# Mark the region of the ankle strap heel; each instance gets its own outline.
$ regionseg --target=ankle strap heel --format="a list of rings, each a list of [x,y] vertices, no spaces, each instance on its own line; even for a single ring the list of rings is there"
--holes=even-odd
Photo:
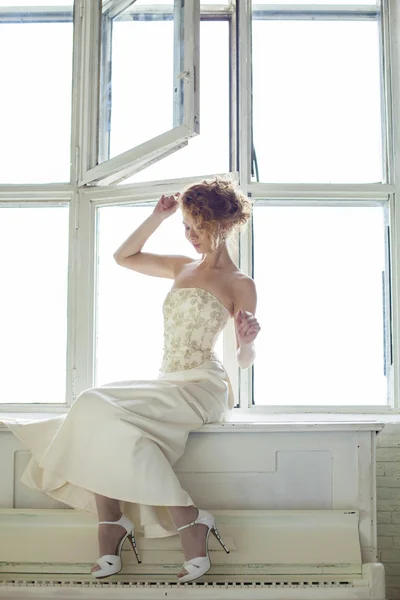
[[[208,549],[208,540],[210,532],[211,531],[224,549],[226,553],[230,553],[229,549],[225,545],[216,527],[215,520],[212,514],[202,509],[198,509],[198,515],[197,519],[176,529],[179,531],[197,524],[205,524],[208,528],[206,542],[206,556],[194,558],[183,563],[183,568],[189,573],[178,579],[178,581],[183,583],[195,580],[207,573],[211,566]]]

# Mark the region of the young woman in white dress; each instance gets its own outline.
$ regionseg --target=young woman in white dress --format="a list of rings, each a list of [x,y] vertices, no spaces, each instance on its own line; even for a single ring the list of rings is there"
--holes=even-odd
[[[98,535],[100,557],[90,571],[95,578],[103,578],[117,573],[122,569],[121,551],[126,538],[130,541],[139,562],[134,533],[138,531],[146,537],[164,537],[179,534],[185,558],[184,566],[177,576],[181,582],[193,581],[210,569],[207,543],[210,531],[220,540],[213,515],[200,508],[183,488],[172,466],[183,454],[189,433],[208,423],[227,420],[234,405],[234,398],[228,375],[214,349],[217,340],[230,318],[234,319],[237,349],[237,363],[242,368],[250,367],[255,357],[254,341],[261,328],[255,316],[257,300],[255,282],[240,271],[229,255],[227,244],[228,236],[248,221],[252,205],[230,181],[215,180],[192,185],[181,194],[161,198],[152,213],[115,252],[114,257],[118,265],[149,275],[174,280],[163,304],[164,328],[164,348],[162,364],[157,379],[118,381],[83,390],[74,401],[67,413],[46,419],[27,422],[23,419],[4,416],[1,420],[33,454],[19,480],[24,484],[74,508],[94,515],[99,522]],[[195,260],[186,256],[150,254],[142,251],[144,244],[164,220],[176,212],[182,210],[183,224],[187,240],[196,248],[199,258]]]
[[[144,274],[173,280],[172,290],[179,289],[207,290],[227,308],[235,323],[238,365],[242,368],[250,367],[255,358],[254,341],[261,328],[255,316],[257,300],[255,281],[242,273],[230,256],[227,245],[227,237],[247,221],[251,213],[251,204],[230,181],[215,180],[211,182],[203,182],[192,186],[183,193],[168,197],[162,196],[150,217],[145,220],[118,249],[114,255],[115,260],[122,266]],[[210,567],[206,541],[213,524],[213,516],[192,506],[168,506],[173,521],[178,528],[186,562],[178,575],[181,582],[191,581],[203,575]],[[197,260],[185,256],[173,255],[158,255],[142,252],[142,247],[163,221],[176,212],[179,207],[182,211],[183,223],[186,238],[194,247],[200,256]],[[99,525],[100,554],[112,553],[126,530],[122,527],[111,524]],[[109,499],[103,496],[95,495],[100,520],[115,521],[122,517],[118,500]],[[195,521],[199,516],[203,518],[203,523]],[[100,566],[96,564],[92,569],[94,573]],[[193,567],[191,561],[197,565]]]

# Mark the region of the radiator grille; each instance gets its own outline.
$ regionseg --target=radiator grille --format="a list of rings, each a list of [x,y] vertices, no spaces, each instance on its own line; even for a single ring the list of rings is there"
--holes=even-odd
[[[123,581],[101,582],[93,580],[53,580],[33,578],[24,580],[20,579],[6,579],[0,580],[0,587],[43,587],[94,588],[133,588],[138,589],[151,588],[166,588],[166,589],[187,587],[192,588],[271,588],[286,588],[290,587],[303,588],[333,588],[354,587],[354,581],[349,580],[337,581],[317,581],[300,579],[280,581],[259,581],[255,582],[243,581],[222,581],[183,583],[167,581]]]

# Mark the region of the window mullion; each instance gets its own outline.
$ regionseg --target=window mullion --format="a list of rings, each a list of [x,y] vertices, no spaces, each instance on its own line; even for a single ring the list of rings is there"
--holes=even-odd
[[[74,264],[75,275],[73,279],[73,309],[72,307],[74,332],[70,332],[74,339],[74,360],[71,368],[76,368],[75,377],[75,382],[72,399],[72,403],[80,393],[93,385],[95,342],[94,338],[95,290],[96,263],[94,247],[96,239],[94,230],[95,218],[95,209],[89,198],[85,197],[84,191],[79,191],[77,195],[77,204],[76,208],[79,212],[78,225],[75,242],[77,259]]]
[[[78,271],[79,255],[78,234],[80,218],[79,210],[80,206],[80,199],[79,194],[76,190],[72,197],[70,205],[69,226],[68,286],[67,313],[67,328],[66,389],[66,401],[67,407],[71,406],[76,397],[77,358],[76,357],[78,344],[76,323],[78,303],[76,293],[78,288],[77,275]]]
[[[248,192],[256,199],[262,199],[274,197],[280,199],[304,201],[304,202],[325,199],[364,200],[388,200],[388,195],[395,192],[395,186],[391,184],[372,183],[370,184],[329,184],[319,183],[315,184],[297,183],[263,183],[253,182],[248,185]]]
[[[227,177],[227,173],[216,173],[212,174],[208,173],[192,177],[169,179],[131,184],[119,185],[97,186],[88,187],[84,189],[85,197],[89,198],[93,201],[106,200],[108,204],[122,204],[127,202],[131,202],[134,198],[145,200],[159,198],[162,194],[173,195],[178,189],[182,189],[190,185],[198,183],[199,180],[212,179],[215,177],[223,178]],[[238,183],[238,172],[231,172],[228,177],[235,182]]]
[[[239,167],[238,148],[238,134],[239,130],[238,125],[238,55],[237,32],[237,22],[236,11],[232,13],[232,14],[229,20],[229,47],[230,65],[229,63],[230,73],[229,105],[230,115],[230,171],[237,171]]]
[[[239,164],[240,186],[244,194],[248,195],[248,187],[251,177],[251,150],[252,146],[251,133],[251,17],[251,0],[243,0],[237,7],[238,29],[237,41],[238,47],[238,64],[239,68],[238,87],[238,130],[240,134],[238,153]],[[247,227],[240,237],[239,252],[240,258],[239,266],[244,273],[251,276],[252,270],[252,247],[251,220]],[[246,410],[252,403],[252,373],[253,367],[239,370],[239,394],[240,410]]]
[[[238,127],[237,111],[238,107],[237,99],[238,95],[238,79],[237,44],[237,28],[236,11],[233,11],[229,17],[229,54],[230,58],[229,62],[230,76],[229,103],[230,117],[230,143],[229,147],[230,157],[229,167],[232,177],[238,169],[238,155],[237,151]],[[239,402],[239,369],[236,358],[236,341],[234,319],[230,319],[226,328],[223,334],[223,362],[230,378],[235,399],[235,404]],[[235,234],[235,241],[236,246],[232,254],[232,258],[238,266],[240,262],[239,251],[239,234]]]
[[[96,266],[94,259],[94,211],[89,198],[85,197],[84,188],[78,186],[87,171],[98,164],[99,115],[100,55],[101,29],[101,13],[102,3],[82,0],[82,11],[75,11],[75,40],[76,66],[75,70],[76,112],[73,129],[74,149],[76,153],[76,162],[73,180],[77,186],[73,209],[75,234],[72,240],[74,248],[71,270],[70,312],[71,322],[69,326],[70,344],[68,376],[67,403],[71,405],[82,391],[93,386],[94,344],[94,283]],[[102,151],[107,140],[102,137]]]
[[[253,240],[252,229],[253,217],[251,217],[245,230],[240,235],[240,244],[239,248],[240,256],[240,267],[243,272],[253,278]],[[246,369],[240,369],[239,380],[240,408],[245,410],[252,406],[253,390],[253,365]]]
[[[67,23],[71,22],[71,17],[72,7],[48,6],[44,7],[39,5],[40,6],[30,6],[22,10],[18,7],[13,7],[1,6],[0,22],[3,24],[10,24],[14,23],[18,24],[25,23]]]
[[[391,31],[392,22],[390,0],[381,0],[381,19],[379,29],[381,57],[382,81],[381,87],[382,125],[382,171],[385,183],[394,183],[394,164],[393,155],[394,141],[393,137],[394,128],[393,124],[394,114],[392,87],[392,77],[396,77],[396,73],[392,71],[392,35],[397,35],[395,28]]]
[[[102,16],[101,51],[101,80],[100,87],[101,93],[99,111],[99,151],[98,162],[101,163],[109,159],[110,143],[110,130],[111,108],[112,97],[111,78],[112,52],[113,21],[108,14]]]
[[[79,70],[79,75],[76,80],[79,84],[77,88],[79,110],[78,139],[79,158],[75,182],[81,182],[85,173],[96,165],[98,161],[98,133],[99,111],[100,48],[101,34],[101,2],[90,2],[90,0],[83,0],[83,16],[77,15],[77,19],[81,30]]]
[[[238,18],[238,37],[237,35],[239,72],[238,83],[238,131],[240,131],[239,150],[239,163],[240,183],[242,191],[247,194],[247,185],[251,180],[251,148],[252,144],[251,135],[251,67],[251,0],[244,0],[237,6]]]
[[[184,106],[183,123],[187,130],[193,134],[198,134],[200,125],[200,71],[199,66],[200,44],[200,2],[195,1],[193,5],[193,13],[191,16],[186,10],[181,17],[183,28],[181,31],[185,48],[184,55],[183,74]]]
[[[378,6],[370,4],[362,5],[334,5],[330,4],[322,5],[309,4],[297,5],[290,4],[284,5],[271,5],[259,4],[253,1],[252,19],[287,20],[331,20],[376,20],[379,12]]]
[[[386,96],[387,106],[387,136],[386,141],[388,152],[388,172],[389,182],[394,182],[393,194],[390,199],[389,208],[390,220],[391,276],[392,288],[393,366],[391,370],[390,391],[393,405],[397,413],[400,409],[400,385],[399,358],[400,323],[399,313],[400,269],[400,259],[398,237],[400,229],[400,216],[399,205],[397,201],[396,194],[400,179],[400,139],[398,126],[400,115],[399,101],[400,93],[399,81],[400,75],[400,31],[399,27],[400,21],[400,4],[395,0],[382,0],[383,4],[382,11],[382,17],[388,42],[384,49],[391,54],[385,57],[386,80],[388,85]]]
[[[73,52],[72,83],[72,90],[77,90],[77,93],[72,92],[71,113],[71,135],[70,158],[71,169],[70,170],[70,181],[75,187],[79,178],[81,152],[80,149],[81,145],[80,136],[81,117],[80,113],[81,109],[80,103],[79,82],[82,81],[81,63],[83,39],[82,17],[81,10],[74,9],[74,13]],[[81,5],[81,1],[77,4]]]

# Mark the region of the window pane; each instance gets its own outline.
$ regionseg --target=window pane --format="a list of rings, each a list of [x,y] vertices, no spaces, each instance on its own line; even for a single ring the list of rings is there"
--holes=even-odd
[[[70,180],[71,93],[73,35],[72,12],[71,8],[71,23],[0,23],[0,55],[8,59],[0,61],[0,76],[2,83],[2,92],[0,96],[0,113],[7,116],[2,121],[0,153],[0,183],[37,183],[66,182]]]
[[[103,18],[102,37],[101,120],[103,131],[100,137],[99,162],[107,160],[170,130],[181,123],[182,114],[174,123],[174,95],[176,86],[183,86],[183,79],[175,78],[183,69],[183,40],[174,55],[174,37],[179,40],[179,14],[174,12],[174,2],[171,0],[163,2],[163,13],[151,10],[151,0],[141,0],[133,3],[122,13],[110,21],[106,12]],[[183,4],[175,3],[183,11]],[[174,59],[176,63],[176,74],[174,70]]]
[[[146,4],[159,5],[164,5],[168,3],[164,0],[136,0],[135,4],[140,5]],[[211,4],[224,5],[229,6],[230,2],[226,2],[217,0],[205,0],[205,2],[201,2],[202,6],[204,4]]]
[[[384,355],[384,311],[382,282],[385,264],[383,207],[275,207],[255,206],[254,211],[254,276],[258,290],[257,316],[262,328],[257,341],[257,357],[254,367],[254,402],[259,405],[385,405],[387,396]]]
[[[73,0],[0,0],[0,7],[34,7],[63,6],[73,6]]]
[[[0,403],[65,403],[66,387],[67,315],[68,264],[68,226],[69,214],[68,205],[46,207],[10,206],[3,203],[0,207],[0,243],[2,292],[0,296],[0,356],[2,385]]]
[[[173,280],[147,276],[117,265],[113,258],[113,254],[122,243],[152,212],[153,207],[136,205],[131,207],[125,206],[101,207],[97,209],[98,264],[97,281],[97,318],[95,386],[109,382],[123,380],[156,378],[161,365],[163,345],[163,324],[162,305],[166,295],[173,284]],[[146,243],[144,251],[166,254],[182,254],[198,259],[198,254],[185,238],[181,212],[177,211],[174,215],[167,219]],[[216,346],[216,353],[222,359],[222,335]]]
[[[254,141],[260,181],[293,183],[298,182],[355,183],[382,182],[382,168],[380,56],[378,26],[376,22],[362,21],[291,21],[253,20],[252,46],[253,56],[253,95]]]
[[[115,21],[113,32],[112,101],[110,143],[110,157],[115,156],[156,136],[172,128],[173,95],[172,91],[173,77],[173,21],[143,21],[121,22]],[[164,111],[155,110],[159,104],[163,105]],[[157,46],[159,51],[154,51]]]
[[[230,117],[229,110],[230,101],[229,80],[229,25],[227,21],[202,21],[200,27],[200,134],[191,139],[185,147],[120,183],[124,184],[145,181],[185,177],[200,174],[208,174],[229,172],[229,121]],[[164,104],[159,104],[158,111],[167,113],[169,107]],[[213,39],[213,44],[206,43]],[[151,118],[150,111],[147,118]]]
[[[379,0],[351,0],[351,2],[348,0],[313,0],[313,2],[304,2],[304,0],[253,0],[253,9],[257,9],[257,5],[261,5],[265,6],[270,4],[275,5],[321,5],[339,6],[346,5],[361,5],[376,6]]]

